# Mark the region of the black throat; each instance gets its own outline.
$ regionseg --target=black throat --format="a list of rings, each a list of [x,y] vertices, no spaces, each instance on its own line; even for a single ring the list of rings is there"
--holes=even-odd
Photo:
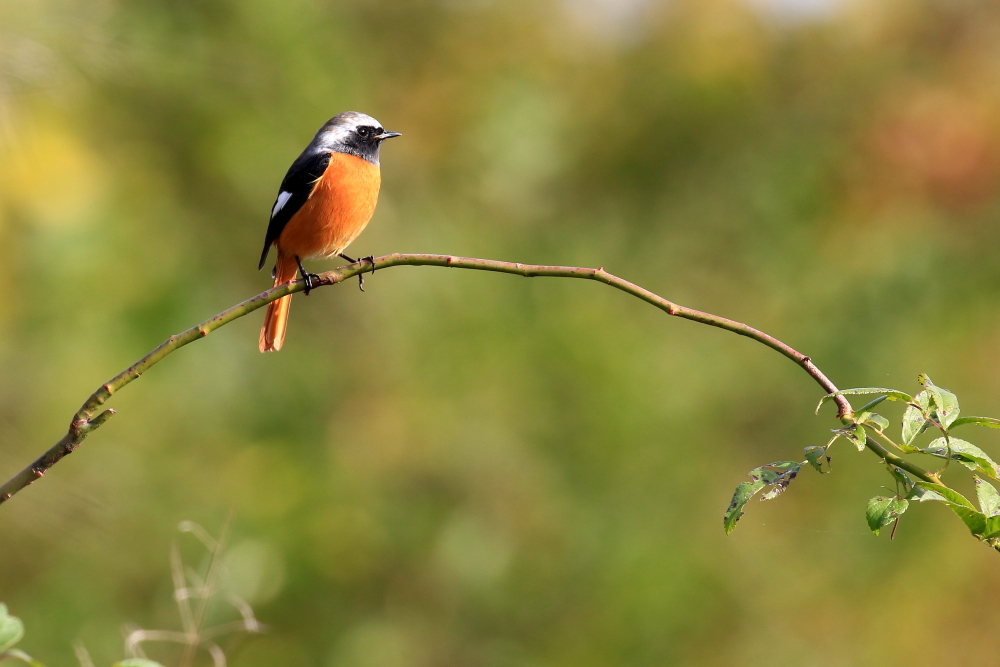
[[[379,152],[381,141],[373,138],[365,139],[355,136],[353,136],[345,141],[338,141],[333,149],[339,152],[354,155],[363,159],[376,166],[379,166]]]

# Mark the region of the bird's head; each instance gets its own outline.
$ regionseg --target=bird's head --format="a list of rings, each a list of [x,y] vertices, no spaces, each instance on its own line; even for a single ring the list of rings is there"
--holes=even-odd
[[[352,111],[343,112],[332,118],[319,130],[313,144],[319,149],[351,154],[362,158],[376,165],[379,165],[379,149],[383,141],[392,137],[401,136],[399,132],[385,131],[381,123],[368,115]]]

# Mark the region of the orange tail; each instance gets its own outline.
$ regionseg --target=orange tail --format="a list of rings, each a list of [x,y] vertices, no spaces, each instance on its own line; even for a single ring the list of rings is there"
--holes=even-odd
[[[288,295],[269,303],[259,338],[259,348],[260,352],[279,351],[283,345],[292,295]],[[279,251],[276,262],[274,284],[276,286],[295,279],[298,269],[294,256],[285,254]]]

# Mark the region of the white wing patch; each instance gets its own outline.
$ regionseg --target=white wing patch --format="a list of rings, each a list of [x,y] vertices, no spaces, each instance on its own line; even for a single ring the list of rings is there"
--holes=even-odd
[[[273,219],[278,212],[283,208],[292,195],[290,192],[282,191],[279,195],[275,204],[273,208],[271,218]]]

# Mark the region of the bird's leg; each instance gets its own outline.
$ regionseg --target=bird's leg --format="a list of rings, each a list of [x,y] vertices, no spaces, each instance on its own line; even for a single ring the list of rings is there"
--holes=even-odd
[[[350,257],[343,253],[339,253],[338,256],[353,264],[359,261]],[[363,285],[364,283],[363,274],[358,274],[359,282],[359,289],[363,292],[365,291]],[[362,261],[371,258],[362,258],[361,262]],[[373,264],[374,267],[374,261]]]
[[[305,284],[304,291],[305,296],[308,296],[314,287],[313,280],[319,280],[319,275],[308,273],[304,268],[299,257],[295,255],[295,259],[301,276]]]

